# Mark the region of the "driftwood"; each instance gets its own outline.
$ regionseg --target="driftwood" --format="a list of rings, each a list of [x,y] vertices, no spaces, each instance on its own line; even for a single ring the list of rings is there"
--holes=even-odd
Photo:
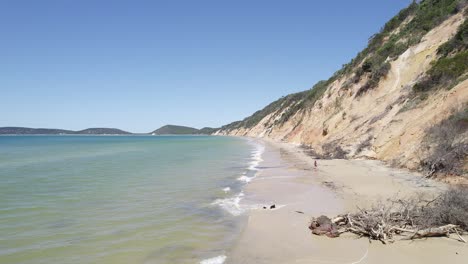
[[[461,235],[468,232],[468,188],[450,188],[436,197],[425,197],[421,194],[411,197],[403,199],[393,198],[383,202],[378,203],[369,209],[365,210],[358,208],[357,212],[339,215],[331,219],[326,216],[321,216],[317,218],[313,218],[309,227],[314,235],[326,235],[330,237],[336,237],[344,233],[352,233],[360,236],[367,237],[372,240],[378,240],[385,244],[397,240],[410,240],[431,237],[447,237],[454,233],[460,242],[468,243]]]
[[[385,244],[389,242],[394,242],[396,237],[402,240],[426,238],[427,237],[439,237],[444,236],[448,237],[452,233],[456,233],[462,242],[466,242],[459,234],[464,231],[456,225],[450,224],[437,227],[422,228],[411,224],[411,222],[402,215],[398,213],[389,213],[387,216],[377,212],[366,212],[355,214],[340,215],[332,219],[325,216],[321,216],[317,218],[313,218],[309,227],[314,235],[325,235],[329,237],[336,237],[343,233],[353,233],[357,235],[367,237],[373,240],[378,240]]]

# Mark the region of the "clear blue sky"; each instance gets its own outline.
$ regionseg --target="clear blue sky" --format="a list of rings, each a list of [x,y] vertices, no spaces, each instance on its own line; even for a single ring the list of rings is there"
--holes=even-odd
[[[273,1],[174,0],[170,1],[109,1],[83,0],[40,1],[0,0],[0,126],[16,126],[82,129],[89,127],[115,127],[134,132],[148,132],[167,123],[199,127],[210,126],[215,127],[243,118],[283,95],[308,89],[319,80],[327,78],[366,46],[368,37],[377,32],[386,21],[411,2],[410,0]]]

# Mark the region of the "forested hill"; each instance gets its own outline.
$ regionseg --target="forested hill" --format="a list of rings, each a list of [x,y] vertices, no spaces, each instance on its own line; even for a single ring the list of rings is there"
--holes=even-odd
[[[159,128],[150,133],[156,135],[187,135],[206,134],[210,134],[214,132],[214,130],[215,129],[206,127],[201,129],[198,129],[190,127],[173,125],[166,125],[164,126]]]
[[[59,129],[37,128],[17,127],[0,127],[0,134],[7,135],[58,135],[75,134],[77,135],[81,134],[96,135],[117,135],[132,134],[129,132],[118,129],[112,128],[90,128],[78,131],[67,130]]]

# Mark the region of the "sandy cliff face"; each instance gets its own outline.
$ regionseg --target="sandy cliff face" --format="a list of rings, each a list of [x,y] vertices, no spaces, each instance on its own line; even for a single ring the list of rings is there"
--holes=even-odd
[[[463,81],[450,90],[442,89],[430,94],[428,98],[416,104],[410,100],[409,96],[413,84],[431,67],[431,63],[437,58],[437,48],[451,38],[465,19],[464,15],[460,13],[451,17],[425,35],[419,44],[412,46],[396,59],[390,62],[391,68],[385,78],[380,81],[378,86],[361,96],[356,96],[357,90],[366,82],[365,78],[357,83],[347,87],[343,84],[352,76],[346,75],[334,81],[327,89],[325,93],[313,106],[298,111],[284,123],[273,122],[281,117],[288,108],[281,109],[269,114],[254,126],[249,128],[243,127],[232,129],[221,129],[215,133],[219,135],[231,135],[257,137],[308,145],[318,152],[323,152],[323,146],[331,143],[339,146],[348,152],[348,157],[354,158],[365,157],[394,162],[400,165],[413,169],[418,168],[424,151],[421,147],[421,143],[425,135],[427,128],[447,118],[454,110],[465,107],[468,100],[468,80]]]

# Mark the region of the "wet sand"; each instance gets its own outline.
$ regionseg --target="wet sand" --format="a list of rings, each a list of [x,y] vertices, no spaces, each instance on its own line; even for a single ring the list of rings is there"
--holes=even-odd
[[[461,243],[455,238],[435,238],[412,241],[398,241],[389,245],[383,245],[379,242],[346,234],[334,239],[312,235],[308,229],[308,225],[312,216],[326,215],[331,216],[369,206],[381,200],[398,197],[404,198],[419,192],[433,195],[447,187],[444,184],[426,179],[416,173],[388,168],[378,161],[360,160],[318,160],[318,167],[314,168],[314,159],[306,154],[299,148],[291,144],[262,141],[265,146],[265,150],[257,177],[246,186],[244,204],[263,204],[267,206],[275,204],[277,209],[260,209],[251,211],[246,225],[236,244],[228,254],[227,263],[329,263],[439,263],[443,262],[456,263],[468,263],[468,244]]]

